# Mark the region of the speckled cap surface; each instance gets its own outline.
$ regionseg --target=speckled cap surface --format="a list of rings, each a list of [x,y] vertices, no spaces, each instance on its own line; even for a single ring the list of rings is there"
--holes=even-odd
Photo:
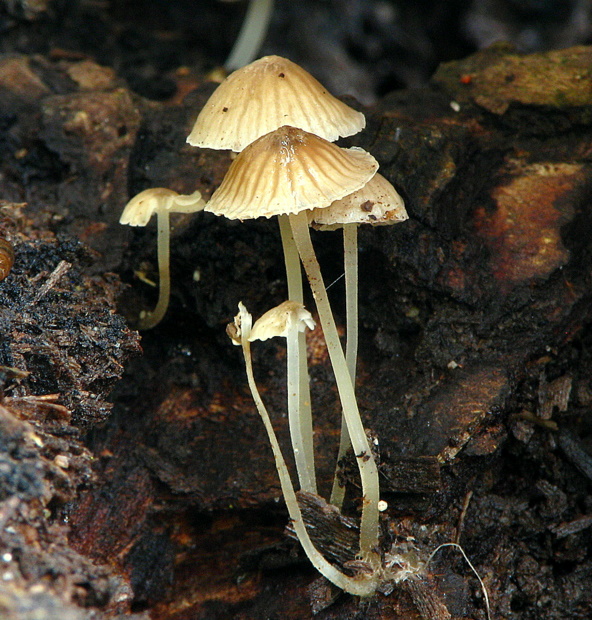
[[[229,149],[238,153],[261,136],[284,125],[298,127],[331,141],[357,133],[365,127],[365,116],[332,95],[314,78],[297,64],[278,56],[266,56],[232,73],[214,92],[201,111],[187,140],[190,145],[216,149]]]

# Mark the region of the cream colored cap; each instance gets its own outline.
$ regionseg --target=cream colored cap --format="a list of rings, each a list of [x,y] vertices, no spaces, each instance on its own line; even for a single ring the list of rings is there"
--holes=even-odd
[[[384,225],[397,223],[409,219],[402,198],[389,181],[377,173],[360,189],[334,202],[328,207],[320,209],[314,209],[309,212],[309,222],[312,227],[322,230],[333,230],[341,227],[345,224],[361,224]]]
[[[331,141],[357,133],[365,127],[365,117],[333,96],[314,78],[297,64],[278,56],[266,56],[232,73],[214,92],[201,111],[187,140],[190,145],[218,149],[228,149],[239,152],[259,137],[284,125],[298,127]]]
[[[312,330],[315,326],[315,322],[312,317],[309,311],[300,303],[289,300],[271,309],[264,314],[254,323],[250,334],[248,338],[251,342],[257,340],[264,341],[275,336],[286,337],[291,329],[295,327],[299,332],[303,332],[307,327]]]
[[[132,226],[146,226],[154,213],[159,209],[164,209],[168,211],[188,213],[198,211],[203,209],[205,205],[205,201],[201,198],[201,193],[197,191],[190,195],[181,195],[174,191],[166,188],[151,188],[141,192],[131,199],[125,207],[119,220],[121,224],[126,224]]]
[[[285,126],[262,136],[238,155],[232,163],[224,179],[207,204],[204,210],[233,219],[248,219],[285,214],[294,214],[307,209],[326,206],[365,185],[378,169],[378,163],[370,154],[359,148],[343,149],[315,135],[300,129]]]

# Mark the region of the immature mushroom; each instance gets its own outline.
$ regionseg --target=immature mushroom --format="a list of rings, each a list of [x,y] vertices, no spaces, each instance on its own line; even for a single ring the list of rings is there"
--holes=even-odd
[[[359,224],[382,225],[394,224],[408,219],[403,200],[389,181],[377,172],[364,187],[323,209],[313,209],[308,213],[310,224],[316,229],[327,230],[343,229],[345,281],[346,285],[346,361],[355,387],[358,340],[358,262],[357,229]],[[331,497],[331,504],[341,507],[345,490],[339,483],[337,474],[334,479]],[[338,457],[338,462],[343,458],[351,445],[344,420],[343,419]]]
[[[239,303],[239,313],[235,318],[234,323],[228,326],[227,331],[233,342],[242,346],[249,386],[258,411],[264,424],[272,448],[284,498],[293,527],[300,542],[307,556],[313,565],[324,577],[343,590],[357,596],[371,596],[375,591],[379,581],[379,571],[372,571],[368,573],[362,573],[354,577],[346,575],[326,560],[323,556],[314,546],[304,523],[291,478],[268,413],[258,390],[253,373],[250,343],[256,337],[251,330],[252,318],[242,303]]]
[[[127,204],[120,218],[120,223],[132,226],[146,226],[154,213],[156,213],[158,229],[157,238],[157,249],[159,272],[159,297],[156,307],[151,313],[140,313],[139,329],[144,330],[149,329],[157,325],[163,318],[168,306],[170,294],[170,265],[169,261],[170,231],[169,216],[171,212],[189,213],[201,210],[205,207],[205,202],[198,191],[190,195],[180,195],[175,191],[164,188],[152,188],[143,191],[130,200]]]
[[[277,336],[286,338],[287,346],[287,388],[290,434],[301,489],[309,489],[316,488],[316,482],[314,478],[314,470],[310,465],[307,455],[312,454],[314,450],[312,434],[302,432],[299,416],[295,415],[299,408],[299,389],[300,349],[298,341],[298,335],[304,332],[306,327],[314,330],[315,323],[310,314],[301,303],[288,300],[268,311],[255,322],[249,337],[250,341],[258,340],[263,341]]]
[[[360,529],[360,551],[362,558],[374,564],[378,561],[373,551],[378,543],[378,512],[379,490],[377,470],[360,417],[351,378],[347,366],[317,260],[310,238],[306,210],[318,207],[325,207],[364,186],[376,172],[378,164],[372,156],[359,148],[343,149],[313,134],[291,127],[282,127],[260,138],[240,153],[231,165],[222,183],[206,206],[206,210],[233,219],[243,219],[288,214],[293,235],[315,299],[332,364],[346,422],[359,467],[364,497]]]

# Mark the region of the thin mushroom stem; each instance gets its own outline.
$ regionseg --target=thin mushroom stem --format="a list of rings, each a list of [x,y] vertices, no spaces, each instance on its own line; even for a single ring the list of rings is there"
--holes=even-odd
[[[263,42],[266,35],[273,10],[273,0],[250,0],[249,4],[241,29],[232,49],[229,56],[226,61],[224,66],[227,71],[233,71],[246,65],[254,59],[258,52]]]
[[[357,224],[343,224],[344,261],[346,296],[346,327],[347,331],[346,350],[346,362],[355,387],[356,370],[358,346],[358,263]]]
[[[360,473],[363,495],[360,529],[360,557],[375,566],[379,560],[375,551],[378,544],[378,528],[379,514],[378,510],[379,494],[378,472],[359,413],[352,381],[342,348],[319,266],[310,237],[307,213],[303,212],[289,216],[294,238],[313,293],[331,361],[347,427]]]
[[[288,413],[291,439],[301,490],[317,493],[316,476],[315,472],[313,430],[309,378],[307,364],[305,333],[297,330],[287,337],[287,375]],[[278,218],[283,247],[288,288],[288,299],[303,304],[302,276],[299,256],[291,231],[288,217],[281,214]]]
[[[358,263],[357,224],[344,224],[343,229],[344,259],[346,302],[346,362],[355,391],[358,342]],[[351,447],[351,443],[348,432],[345,417],[342,417],[339,449],[337,460],[336,473],[334,477],[331,495],[331,503],[339,508],[342,507],[346,488],[340,484],[338,475],[339,463]]]
[[[150,329],[154,327],[161,321],[165,314],[168,307],[170,295],[170,229],[169,212],[166,207],[160,206],[157,210],[157,252],[159,272],[159,295],[157,304],[155,308],[152,312],[144,313],[140,316],[139,329],[144,330]]]
[[[291,521],[299,541],[312,564],[324,577],[343,590],[357,596],[369,596],[374,593],[378,584],[378,576],[374,574],[357,579],[341,573],[334,565],[330,564],[314,546],[304,523],[291,478],[268,413],[259,392],[254,378],[249,338],[251,323],[251,317],[242,306],[240,313],[241,342],[245,363],[248,383],[258,411],[265,427],[272,449],[284,498]]]

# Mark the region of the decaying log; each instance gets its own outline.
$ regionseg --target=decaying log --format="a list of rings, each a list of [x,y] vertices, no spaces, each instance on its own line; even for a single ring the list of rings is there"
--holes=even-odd
[[[459,62],[442,65],[427,88],[391,93],[367,112],[368,129],[344,142],[368,148],[405,198],[411,221],[395,227],[361,231],[361,344],[358,395],[365,423],[377,439],[387,508],[382,515],[384,546],[412,540],[423,555],[458,536],[490,590],[495,613],[502,618],[535,607],[552,620],[591,611],[587,481],[573,466],[586,461],[567,445],[565,437],[590,434],[585,418],[591,404],[589,338],[592,274],[590,189],[592,185],[590,47],[527,56],[496,46]],[[286,297],[279,238],[273,222],[230,223],[202,214],[178,219],[172,254],[174,286],[170,315],[158,329],[143,336],[144,357],[133,362],[118,389],[114,414],[106,398],[138,342],[111,311],[117,284],[110,276],[92,282],[81,270],[87,254],[79,242],[51,236],[32,240],[15,231],[16,268],[0,285],[3,364],[9,368],[5,424],[17,424],[15,445],[31,446],[23,423],[46,435],[27,457],[43,465],[13,508],[7,485],[0,516],[15,531],[2,541],[22,550],[17,586],[27,593],[44,574],[39,565],[68,557],[58,572],[70,585],[69,610],[76,602],[91,605],[105,618],[149,606],[159,618],[302,618],[316,609],[319,618],[420,618],[434,604],[441,614],[484,617],[478,588],[460,561],[449,559],[438,577],[424,579],[431,598],[412,586],[362,602],[345,596],[313,601],[307,589],[315,573],[280,542],[286,519],[270,451],[249,396],[239,352],[228,344],[223,330],[241,300],[257,316]],[[153,103],[131,94],[111,71],[84,60],[16,56],[0,59],[0,104],[14,109],[10,129],[0,128],[10,153],[0,164],[7,198],[26,201],[36,226],[76,235],[103,253],[88,270],[117,269],[131,285],[120,306],[130,316],[152,296],[147,281],[156,266],[152,231],[127,231],[116,222],[129,195],[153,185],[209,195],[229,164],[228,156],[186,146],[187,129],[214,86],[204,82],[181,102]],[[316,330],[309,339],[321,495],[327,493],[333,473],[340,414],[325,353]],[[254,349],[256,373],[284,446],[288,447],[282,346],[272,341]],[[341,273],[340,238],[330,232],[314,236],[329,283]],[[445,599],[445,580],[471,584],[458,594],[456,608]],[[261,548],[282,570],[240,560]],[[359,499],[354,476],[345,512],[355,521]],[[85,599],[71,577],[80,565],[89,582]],[[341,323],[343,294],[338,283],[330,291]],[[60,455],[77,464],[62,474],[53,460]],[[79,429],[108,423],[83,441]],[[554,578],[554,561],[565,569],[561,583]],[[58,532],[59,549],[50,548],[52,527]],[[11,453],[15,468],[28,465]],[[61,520],[68,515],[69,543]]]

